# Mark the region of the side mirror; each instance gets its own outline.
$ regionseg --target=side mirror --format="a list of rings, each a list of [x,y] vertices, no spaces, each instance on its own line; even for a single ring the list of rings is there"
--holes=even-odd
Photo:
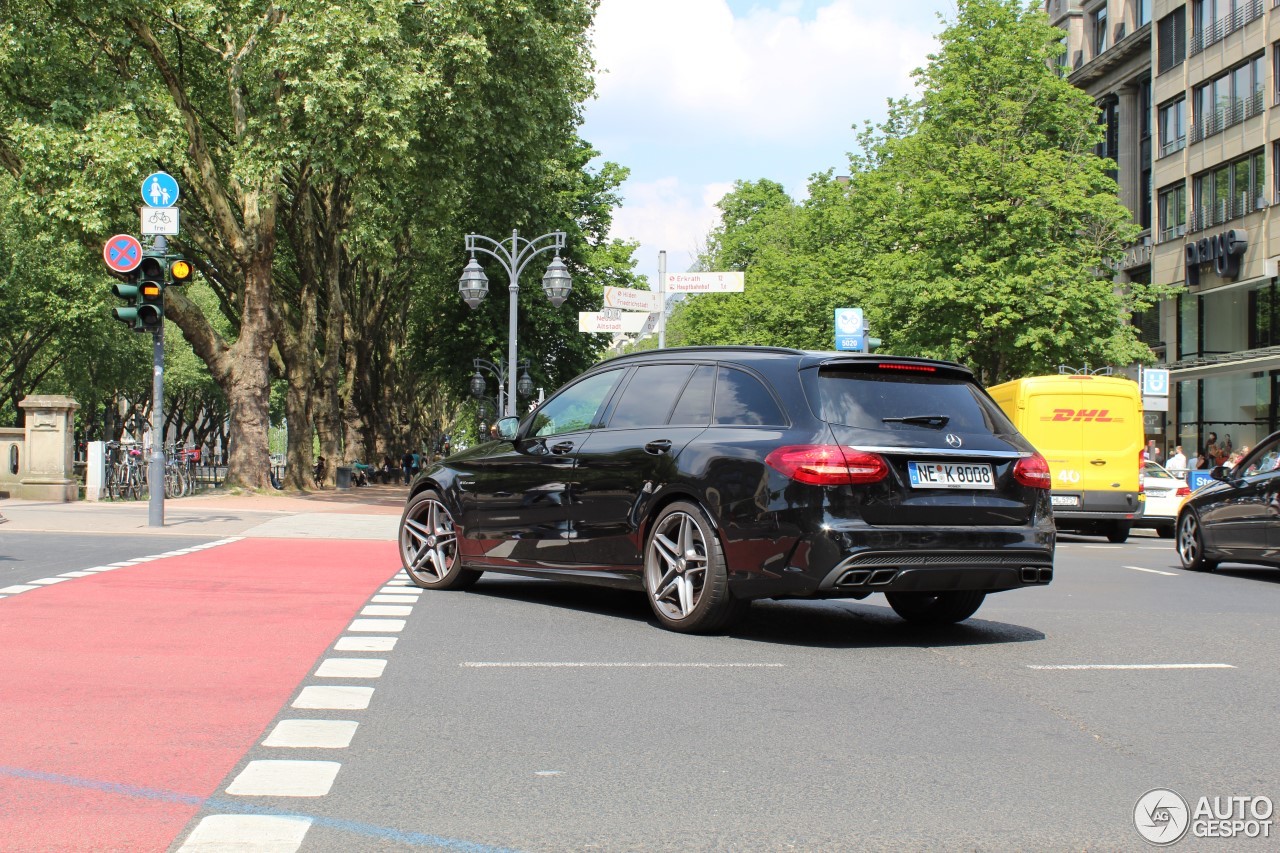
[[[1218,481],[1227,481],[1231,480],[1231,469],[1230,469],[1223,465],[1218,465],[1211,470],[1209,475],[1211,479]]]
[[[506,417],[499,420],[496,424],[498,435],[501,439],[508,440],[512,440],[516,438],[519,427],[519,419],[515,417]]]

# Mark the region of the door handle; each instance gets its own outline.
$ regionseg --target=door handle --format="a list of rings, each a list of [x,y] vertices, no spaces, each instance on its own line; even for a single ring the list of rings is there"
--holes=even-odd
[[[558,455],[562,455],[571,451],[574,447],[574,443],[571,441],[561,441],[551,446],[551,453]]]
[[[667,453],[670,449],[672,445],[671,440],[661,439],[649,442],[644,447],[645,452],[654,455],[659,455]]]
[[[1094,459],[1096,460],[1091,460],[1090,464],[1097,466],[1102,466],[1106,464],[1106,459]]]

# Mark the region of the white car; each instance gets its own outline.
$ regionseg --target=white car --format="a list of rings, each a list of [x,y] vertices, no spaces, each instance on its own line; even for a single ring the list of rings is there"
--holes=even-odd
[[[1191,493],[1186,481],[1176,476],[1157,463],[1148,461],[1144,465],[1142,484],[1146,499],[1144,512],[1142,518],[1134,524],[1138,527],[1154,528],[1161,538],[1170,539],[1174,537],[1176,519],[1183,503]]]

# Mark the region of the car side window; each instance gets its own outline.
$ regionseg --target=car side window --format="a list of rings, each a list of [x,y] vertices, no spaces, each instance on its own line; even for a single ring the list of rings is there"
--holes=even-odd
[[[1271,473],[1280,468],[1280,439],[1255,449],[1250,455],[1240,475],[1244,477],[1248,477]]]
[[[608,423],[610,429],[620,429],[664,425],[693,368],[688,364],[660,364],[639,366],[629,381]]]
[[[618,369],[592,375],[569,387],[541,406],[536,412],[529,435],[540,437],[581,431],[589,429],[625,371]]]
[[[718,368],[718,376],[714,406],[714,423],[721,425],[783,425],[787,423],[773,396],[759,380],[744,371],[722,366]]]
[[[715,367],[707,364],[698,367],[684,389],[669,421],[670,425],[686,425],[705,426],[710,422],[715,384]]]

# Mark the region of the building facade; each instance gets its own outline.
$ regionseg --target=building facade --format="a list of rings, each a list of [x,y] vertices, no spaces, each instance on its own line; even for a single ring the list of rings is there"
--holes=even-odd
[[[1242,449],[1280,427],[1280,305],[1276,287],[1280,255],[1280,219],[1272,213],[1280,187],[1280,0],[1046,0],[1044,7],[1052,22],[1064,31],[1063,74],[1097,100],[1106,138],[1099,152],[1116,160],[1120,197],[1144,231],[1119,266],[1117,280],[1183,285],[1184,292],[1133,320],[1170,373],[1171,392],[1166,413],[1147,406],[1147,436],[1163,444],[1202,449],[1210,432]]]

